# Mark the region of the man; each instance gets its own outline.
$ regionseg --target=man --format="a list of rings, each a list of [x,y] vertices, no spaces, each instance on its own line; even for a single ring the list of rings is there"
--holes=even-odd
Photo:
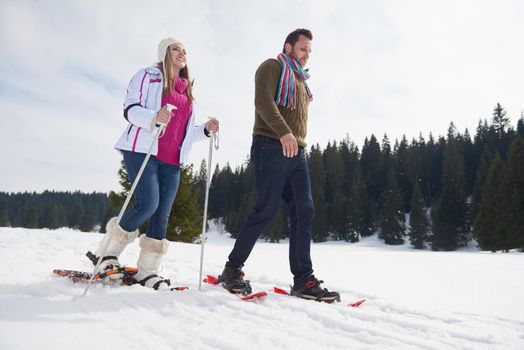
[[[294,276],[294,284],[290,294],[303,298],[324,301],[340,300],[339,294],[320,287],[320,281],[314,277],[310,254],[311,238],[311,227],[314,211],[309,173],[305,155],[308,106],[313,97],[305,81],[310,76],[305,69],[311,51],[312,33],[306,29],[297,29],[287,36],[282,53],[278,55],[278,59],[268,59],[258,67],[255,77],[255,118],[251,151],[251,159],[254,165],[255,177],[256,204],[244,223],[219,280],[229,292],[247,294],[252,292],[249,282],[243,280],[242,268],[257,240],[276,214],[280,200],[283,197],[289,208],[290,235],[289,258],[291,271]]]

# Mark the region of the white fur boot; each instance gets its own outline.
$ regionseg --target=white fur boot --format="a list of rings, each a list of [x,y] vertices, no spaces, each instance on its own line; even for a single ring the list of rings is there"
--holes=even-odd
[[[102,260],[96,272],[101,273],[120,267],[118,257],[127,245],[133,242],[138,235],[138,230],[131,232],[126,231],[117,224],[117,216],[109,220],[106,226],[106,231],[107,231],[95,252],[95,260],[92,262],[96,264],[97,258]],[[118,274],[108,276],[112,278],[119,278]],[[102,250],[107,244],[107,247],[104,253]],[[103,253],[103,257],[99,256]]]
[[[141,249],[137,265],[138,271],[135,278],[141,285],[158,290],[170,289],[170,281],[157,275],[162,258],[166,253],[168,249],[168,242],[166,239],[160,240],[149,238],[145,234],[140,236],[139,243]]]

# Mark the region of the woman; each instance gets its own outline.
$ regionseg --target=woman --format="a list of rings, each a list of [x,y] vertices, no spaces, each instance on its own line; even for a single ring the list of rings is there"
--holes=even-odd
[[[157,123],[168,125],[155,147],[134,193],[135,205],[124,213],[121,222],[117,224],[117,218],[110,219],[107,225],[107,233],[99,245],[92,260],[95,264],[103,253],[102,261],[97,272],[103,272],[119,267],[118,257],[127,245],[138,236],[138,228],[149,219],[149,224],[145,235],[141,235],[139,240],[140,252],[137,264],[138,270],[135,279],[144,286],[156,289],[168,289],[170,282],[157,275],[160,263],[168,248],[168,241],[165,239],[169,215],[179,186],[180,165],[186,162],[193,142],[207,138],[210,132],[218,132],[219,122],[213,119],[202,125],[194,125],[194,110],[192,90],[186,56],[186,49],[182,43],[171,38],[162,39],[158,47],[158,65],[139,70],[129,84],[124,105],[124,116],[129,123],[114,147],[123,153],[124,164],[130,180],[134,181],[153,140]],[[173,105],[177,108],[170,113],[165,104]],[[101,250],[107,244],[105,253]]]

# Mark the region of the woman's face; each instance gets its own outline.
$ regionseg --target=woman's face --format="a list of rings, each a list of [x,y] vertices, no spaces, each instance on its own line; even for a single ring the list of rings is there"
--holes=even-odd
[[[180,44],[171,44],[168,49],[171,61],[173,66],[178,70],[180,70],[186,67],[187,63],[186,50],[184,46]]]

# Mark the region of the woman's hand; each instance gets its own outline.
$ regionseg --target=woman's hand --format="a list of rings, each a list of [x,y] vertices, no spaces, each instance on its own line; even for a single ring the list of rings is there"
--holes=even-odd
[[[163,106],[165,107],[161,108],[157,115],[157,116],[155,119],[155,124],[163,124],[167,126],[170,121],[172,117],[172,113],[171,112],[167,110],[167,106]]]
[[[211,133],[214,133],[218,131],[219,129],[219,122],[217,119],[213,118],[211,118],[205,125],[206,130]]]

